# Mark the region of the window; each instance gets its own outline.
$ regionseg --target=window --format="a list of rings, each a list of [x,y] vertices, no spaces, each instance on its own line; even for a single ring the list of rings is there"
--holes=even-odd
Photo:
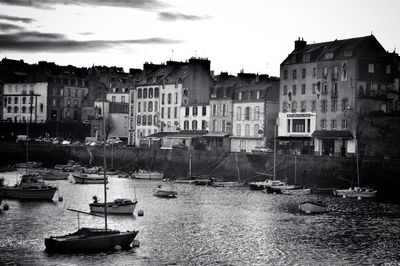
[[[326,78],[327,78],[328,73],[328,69],[325,65],[325,67],[323,67],[323,77]]]
[[[310,53],[304,53],[303,56],[303,62],[310,62]]]
[[[214,104],[212,106],[212,115],[215,116],[217,115],[217,106],[218,105]]]
[[[391,66],[390,65],[386,65],[386,74],[391,74]]]
[[[148,104],[148,111],[151,112],[153,111],[153,103],[151,100]]]
[[[325,59],[332,59],[334,55],[333,53],[325,53]]]
[[[239,92],[238,99],[241,100],[242,100],[242,92]]]
[[[285,69],[283,72],[283,76],[284,80],[287,80],[288,78],[288,71]]]
[[[147,108],[146,109],[147,105],[146,107],[147,103],[148,102],[143,102],[143,112],[146,112]]]
[[[138,102],[138,113],[142,112],[141,111],[141,102]]]
[[[344,129],[347,129],[348,125],[347,121],[348,120],[344,119],[343,118],[341,126],[343,130]]]
[[[331,129],[336,130],[337,128],[337,120],[333,119],[331,122]]]
[[[321,119],[321,129],[326,129],[326,120],[325,119]]]
[[[250,107],[246,107],[245,110],[245,118],[243,118],[247,121],[250,120]]]
[[[147,116],[145,115],[142,116],[142,122],[144,127],[147,123],[146,124],[147,119]]]
[[[149,88],[149,98],[153,98],[153,88]]]
[[[189,107],[185,107],[185,115],[187,118],[190,114],[190,110]]]
[[[374,64],[369,64],[368,67],[368,73],[374,73]]]
[[[292,122],[292,132],[301,133],[305,132],[305,119],[293,119]]]
[[[296,95],[297,87],[296,85],[293,85],[292,90],[292,94],[295,95]]]
[[[257,101],[258,100],[260,99],[260,91],[257,91],[256,94]]]
[[[332,92],[332,96],[331,94],[332,98],[337,98],[338,94],[337,84],[336,81],[333,85]]]
[[[7,112],[10,113],[12,112],[12,107],[10,106],[7,107]]]
[[[207,110],[206,106],[203,106],[202,109],[202,116],[206,116],[207,112]]]
[[[305,79],[306,77],[306,69],[304,68],[302,68],[302,79]]]
[[[215,133],[216,131],[216,120],[213,120],[212,123],[212,129]]]
[[[290,111],[295,112],[297,111],[297,102],[296,101],[292,101],[292,107],[291,105],[292,109],[291,107],[292,110]]]
[[[328,88],[327,90],[328,86],[327,83],[323,83],[322,88],[322,92],[321,93],[326,95],[328,92]]]
[[[312,84],[312,94],[316,94],[316,84]]]
[[[16,105],[14,108],[14,113],[18,113],[18,107]]]
[[[301,94],[303,95],[306,94],[306,85],[304,84],[302,84]]]
[[[144,88],[143,91],[143,98],[146,99],[147,97],[147,88]]]
[[[172,94],[170,93],[168,93],[167,103],[170,104],[172,103]]]
[[[164,105],[165,103],[165,95],[163,92],[161,95],[161,104]]]
[[[198,110],[197,106],[194,106],[192,110],[192,112],[193,116],[197,116],[198,112]]]
[[[321,110],[322,112],[326,112],[327,110],[327,100],[322,100],[321,103]]]
[[[116,102],[116,96],[112,96],[112,102]]]
[[[226,114],[226,104],[222,104],[222,116],[224,116],[225,118]]]
[[[154,111],[157,112],[158,112],[158,101],[155,101],[154,106]]]
[[[287,112],[287,108],[288,104],[285,100],[282,104],[282,112],[285,112],[283,113]]]
[[[71,107],[71,99],[67,99],[67,106],[68,108]]]
[[[241,111],[241,107],[237,107],[237,121],[241,121],[241,115],[242,117]]]
[[[247,124],[245,126],[245,135],[246,137],[250,136],[250,126],[251,125]]]
[[[189,122],[190,121],[186,120],[184,122],[184,130],[188,130],[189,128]]]
[[[260,112],[260,110],[258,106],[256,106],[254,112],[254,120],[257,121],[259,120]]]
[[[334,66],[333,73],[333,79],[336,80],[337,80],[339,76],[338,67],[339,66]]]
[[[316,77],[317,72],[315,66],[313,69],[313,78],[317,78]]]
[[[174,118],[177,118],[178,108],[176,107],[174,107]]]
[[[288,91],[287,92],[287,87],[285,84],[283,87],[283,95],[287,95]]]
[[[21,109],[22,113],[26,113],[26,107],[24,105]]]
[[[138,99],[142,98],[142,89],[138,89],[137,96]]]
[[[193,120],[192,123],[192,130],[197,130],[197,120]]]
[[[121,102],[124,103],[125,103],[125,96],[121,96]]]
[[[72,96],[71,95],[71,88],[67,88],[68,93],[68,97]]]
[[[74,100],[74,107],[77,108],[78,106],[78,100]]]
[[[78,89],[75,89],[75,97],[78,97]]]
[[[154,121],[154,123],[152,123],[156,126],[157,126],[159,121],[158,120],[158,116],[156,115],[154,115],[154,119],[153,117]]]
[[[236,134],[237,136],[241,136],[241,126],[239,123],[236,127]]]
[[[18,97],[14,97],[14,104],[18,104]]]
[[[301,101],[301,112],[306,112],[306,101]]]
[[[344,57],[351,57],[353,55],[352,50],[345,50],[344,53]]]
[[[260,125],[256,124],[254,126],[254,135],[256,138],[259,134],[259,126]]]
[[[293,71],[293,80],[296,80],[297,78],[297,71],[295,68]]]
[[[171,107],[168,107],[167,110],[167,118],[171,118]]]
[[[164,119],[164,107],[161,107],[161,119]]]
[[[174,103],[177,104],[178,104],[178,93],[175,93]]]
[[[153,119],[152,121],[152,115],[148,115],[148,119],[147,122],[148,120],[148,125],[151,126],[152,124]]]
[[[348,106],[348,99],[343,99],[342,102],[342,111],[347,111],[349,107]]]
[[[332,112],[336,112],[337,110],[337,100],[332,100],[331,106],[331,110]]]

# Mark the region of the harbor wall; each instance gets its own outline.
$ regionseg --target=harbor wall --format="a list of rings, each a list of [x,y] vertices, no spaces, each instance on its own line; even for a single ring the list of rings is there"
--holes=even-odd
[[[147,149],[128,147],[114,147],[108,146],[106,150],[107,167],[129,171],[134,171],[138,169],[149,169],[163,171],[166,178],[176,178],[181,179],[189,177],[189,164],[191,155],[192,169],[192,176],[210,176],[220,178],[226,181],[243,181],[247,182],[264,180],[272,177],[274,170],[274,161],[273,154],[265,154],[261,155],[255,154],[200,151]],[[344,188],[357,185],[356,162],[355,158],[333,157],[302,155],[287,155],[277,154],[276,159],[276,179],[285,179],[291,184],[304,185],[308,187]],[[379,197],[400,202],[400,195],[396,191],[400,184],[400,160],[387,159],[372,157],[360,159],[360,177],[361,185],[379,188]],[[51,167],[55,165],[64,163],[68,160],[75,160],[84,165],[103,165],[103,147],[98,147],[34,144],[29,146],[29,161],[43,162],[45,167]],[[7,142],[0,142],[0,164],[4,166],[26,161],[26,145]]]

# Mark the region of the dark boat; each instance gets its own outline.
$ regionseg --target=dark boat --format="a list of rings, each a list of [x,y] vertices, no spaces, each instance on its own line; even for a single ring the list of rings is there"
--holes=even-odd
[[[62,236],[50,236],[49,238],[45,238],[46,251],[50,253],[70,253],[93,252],[117,249],[126,249],[130,247],[139,231],[133,231],[121,232],[117,230],[112,230],[108,229],[107,222],[108,205],[107,202],[107,178],[106,174],[107,170],[105,153],[106,155],[106,145],[104,145],[103,159],[104,169],[103,173],[104,175],[103,181],[104,189],[104,220],[105,224],[104,229],[94,228],[80,228],[76,232]],[[75,210],[69,209],[78,213],[78,227],[79,225],[79,214],[81,213],[103,217],[99,215],[84,212]],[[104,114],[103,117],[103,136],[105,136],[105,129]],[[104,109],[104,100],[103,102],[103,111]]]
[[[8,186],[4,185],[4,179],[0,177],[0,197],[7,198],[21,199],[42,200],[52,200],[56,191],[57,191],[57,187],[51,186],[46,184],[41,177],[37,174],[23,174],[20,182],[14,186]]]
[[[52,253],[65,253],[88,252],[95,252],[99,251],[112,250],[118,247],[122,249],[128,249],[139,231],[133,231],[121,232],[117,230],[87,228],[79,228],[76,232],[62,236],[53,236],[45,239],[46,251]]]

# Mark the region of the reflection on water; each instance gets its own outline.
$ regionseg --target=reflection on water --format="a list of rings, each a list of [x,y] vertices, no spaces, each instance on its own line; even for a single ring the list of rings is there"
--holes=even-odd
[[[109,216],[109,227],[121,230],[139,230],[138,238],[141,242],[141,247],[129,250],[87,255],[83,254],[69,255],[49,255],[44,252],[44,238],[50,235],[59,235],[77,230],[76,214],[65,210],[69,207],[87,211],[93,195],[98,195],[102,201],[103,185],[84,185],[70,184],[68,180],[57,182],[65,202],[23,202],[9,199],[10,210],[0,215],[0,264],[55,265],[81,265],[85,264],[108,265],[190,265],[286,265],[290,264],[307,265],[379,264],[400,262],[400,211],[398,206],[365,200],[360,201],[316,195],[302,196],[272,195],[250,190],[246,188],[224,188],[202,187],[183,184],[177,184],[178,196],[175,200],[152,197],[152,191],[158,183],[153,181],[110,178],[108,194],[110,200],[119,197],[134,198],[136,190],[138,201],[137,210],[144,209],[144,217],[130,216]],[[327,200],[331,212],[321,215],[305,215],[297,211],[297,205],[304,197]],[[103,219],[85,215],[80,215],[81,226],[103,226]],[[4,174],[8,182],[15,182],[15,174]]]

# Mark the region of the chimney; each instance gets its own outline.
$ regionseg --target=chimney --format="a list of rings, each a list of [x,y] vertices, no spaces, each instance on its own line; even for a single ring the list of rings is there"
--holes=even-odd
[[[303,39],[302,37],[301,40],[299,36],[298,40],[295,41],[295,50],[299,50],[305,48],[307,44],[307,42],[303,40]]]

